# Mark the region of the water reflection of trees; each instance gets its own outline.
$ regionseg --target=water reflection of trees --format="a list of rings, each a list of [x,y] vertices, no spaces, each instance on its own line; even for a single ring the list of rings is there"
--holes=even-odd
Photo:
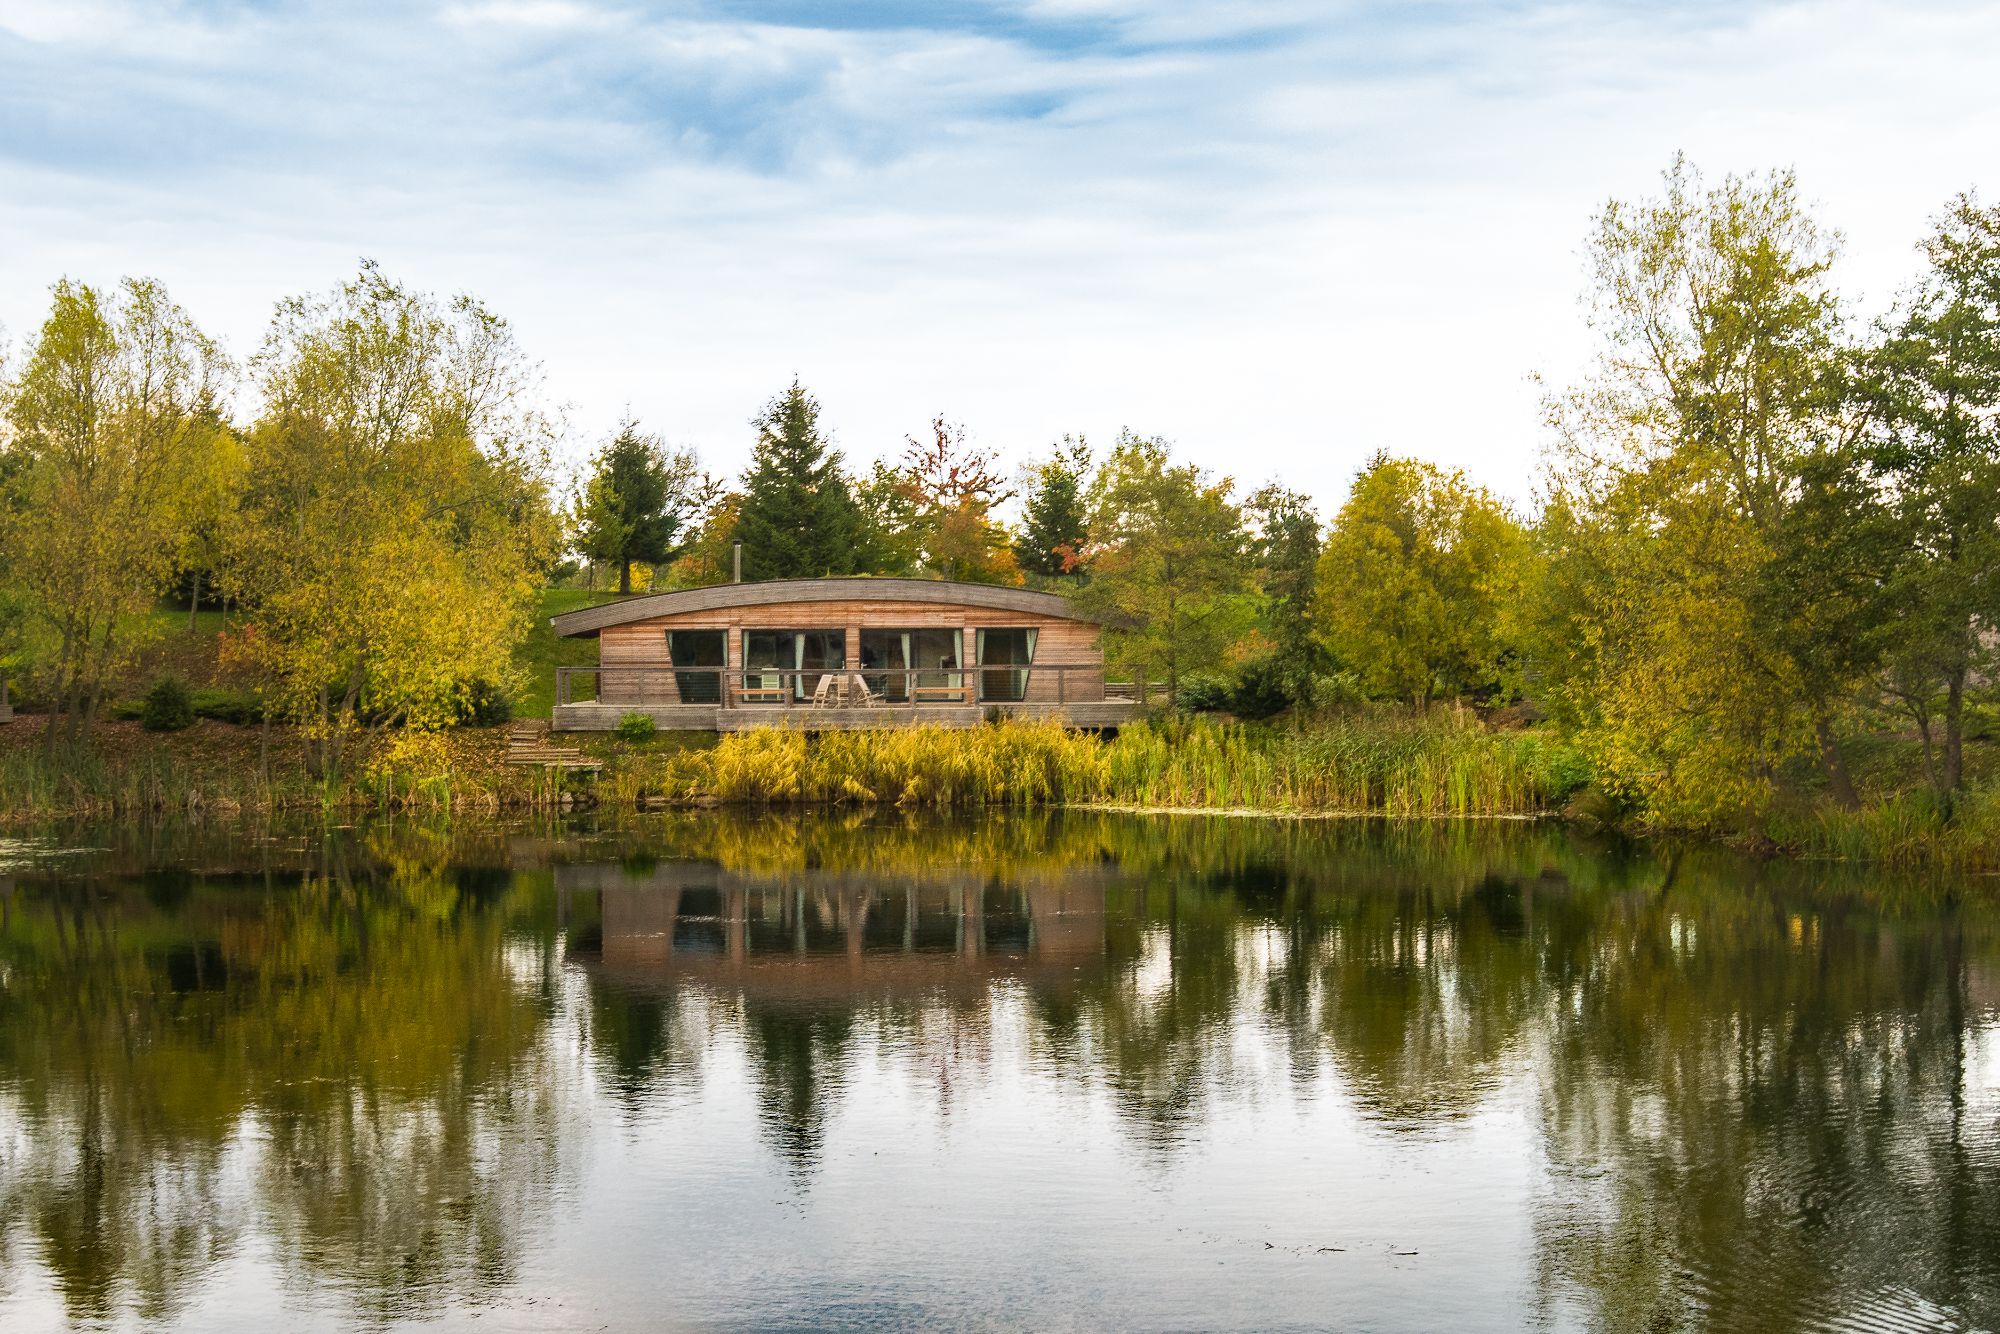
[[[276,1238],[275,1253],[313,1278],[345,1285],[360,1312],[411,1315],[503,1282],[562,1165],[561,1122],[573,1116],[544,1037],[548,949],[514,928],[537,894],[499,867],[454,864],[460,850],[434,832],[402,831],[265,845],[267,872],[116,869],[86,878],[44,877],[17,882],[0,936],[0,1077],[9,1111],[25,1128],[4,1178],[12,1265],[29,1246],[48,1269],[73,1319],[108,1318],[125,1305],[145,1319],[168,1317],[199,1275],[255,1232]]]
[[[1803,1323],[1870,1300],[1893,1309],[1901,1283],[1967,1313],[2000,1306],[2000,1179],[1993,1093],[1966,1086],[1966,1054],[2000,997],[1970,993],[2000,962],[1992,908],[1964,908],[1938,887],[1882,882],[1860,871],[1754,864],[1713,852],[1665,856],[1574,843],[1555,831],[1472,825],[1406,827],[1055,815],[944,829],[878,818],[735,825],[721,838],[698,816],[652,833],[654,857],[707,856],[751,875],[790,876],[861,866],[892,876],[942,864],[1011,882],[1084,870],[1107,881],[1099,966],[1026,991],[1036,1055],[1080,1090],[1103,1086],[1133,1139],[1162,1153],[1219,1128],[1231,1109],[1272,1093],[1261,1066],[1239,1067],[1240,1027],[1254,1021],[1285,1048],[1292,1095],[1339,1096],[1386,1131],[1448,1132],[1507,1086],[1532,1092],[1550,1184],[1534,1208],[1546,1302],[1610,1327]],[[799,1009],[742,1001],[770,1145],[797,1169],[809,1170],[863,1030],[888,1049],[987,1051],[994,1007],[944,987],[926,1003],[857,991],[849,1004]]]
[[[1980,1021],[1970,1004],[1968,956],[1995,960],[1992,916],[1945,901],[1888,914],[1855,898],[1777,881],[1753,891],[1687,876],[1665,892],[1608,905],[1597,952],[1553,985],[1542,1108],[1557,1187],[1541,1212],[1543,1265],[1552,1289],[1584,1293],[1597,1323],[1614,1328],[1702,1326],[1784,1328],[1872,1314],[1891,1324],[1923,1314],[1926,1301],[1989,1320],[2000,1308],[2000,1145],[1993,1134],[2000,1101],[1966,1085],[1966,1054]]]
[[[804,1187],[865,1061],[894,1063],[950,1117],[955,1099],[1019,1057],[1068,1097],[1106,1100],[1145,1171],[1171,1171],[1177,1154],[1265,1098],[1333,1099],[1385,1134],[1449,1135],[1503,1091],[1532,1112],[1546,1184],[1533,1203],[1540,1289],[1550,1310],[1609,1327],[1803,1324],[1867,1302],[1940,1301],[1972,1317],[2000,1310],[2000,1097],[1968,1053],[1996,1028],[1997,914],[1931,887],[1692,853],[1673,858],[1575,843],[1554,830],[1486,825],[1403,826],[1032,813],[946,826],[885,813],[750,821],[703,813],[593,830],[399,829],[335,838],[277,833],[224,845],[114,846],[97,879],[22,878],[0,923],[0,1099],[22,1126],[0,1177],[0,1265],[45,1265],[75,1317],[170,1317],[193,1279],[258,1235],[316,1286],[339,1283],[362,1316],[423,1315],[508,1284],[579,1139],[582,1090],[596,1088],[636,1124],[727,1068],[711,1052],[739,1049],[763,1144]],[[580,870],[669,894],[676,862],[708,866],[695,910],[661,900],[651,932],[684,952],[648,974],[644,950],[617,957],[616,931]],[[730,960],[799,943],[817,965],[749,977]]]

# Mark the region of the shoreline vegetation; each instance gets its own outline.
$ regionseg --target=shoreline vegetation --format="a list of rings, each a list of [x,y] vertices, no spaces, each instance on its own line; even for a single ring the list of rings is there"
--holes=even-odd
[[[1802,803],[1735,831],[1674,829],[1600,789],[1583,754],[1546,728],[1502,726],[1466,710],[1438,708],[1422,715],[1376,711],[1283,726],[1165,715],[1106,738],[1043,722],[1001,721],[974,729],[913,728],[812,734],[777,728],[718,735],[664,733],[638,743],[603,734],[570,736],[604,766],[594,777],[505,764],[505,728],[463,728],[425,735],[419,747],[389,733],[340,774],[313,778],[306,743],[292,730],[203,721],[171,735],[108,721],[86,754],[43,752],[37,718],[0,725],[0,829],[81,819],[228,819],[266,813],[504,815],[570,810],[633,811],[723,807],[967,810],[1069,807],[1164,815],[1199,814],[1258,818],[1557,819],[1592,831],[1634,835],[1693,835],[1766,853],[1970,872],[2000,869],[2000,800],[1979,786],[1947,818],[1919,794],[1888,794],[1852,813],[1825,801]]]

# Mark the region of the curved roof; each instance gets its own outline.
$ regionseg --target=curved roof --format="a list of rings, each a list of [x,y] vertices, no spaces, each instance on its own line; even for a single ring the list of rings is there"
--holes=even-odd
[[[590,636],[607,627],[681,614],[778,603],[804,604],[856,600],[937,604],[1087,621],[1063,595],[1012,587],[914,578],[843,577],[839,578],[796,579],[727,584],[632,597],[551,617],[551,624],[560,636]]]

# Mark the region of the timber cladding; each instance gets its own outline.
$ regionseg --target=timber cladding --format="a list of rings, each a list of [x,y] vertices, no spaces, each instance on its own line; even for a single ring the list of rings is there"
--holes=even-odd
[[[560,636],[593,635],[612,625],[699,612],[745,613],[753,606],[816,604],[821,615],[831,615],[830,604],[861,602],[1000,612],[1090,623],[1062,595],[1010,587],[905,578],[826,578],[720,585],[641,596],[578,610],[552,618],[551,624]]]
[[[1091,702],[1105,699],[1099,626],[1076,613],[1062,596],[1019,589],[907,579],[827,579],[730,585],[634,598],[553,618],[556,630],[567,635],[595,635],[600,641],[599,666],[624,670],[607,674],[600,697],[603,703],[651,701],[671,705],[681,700],[668,649],[670,631],[704,630],[725,632],[726,667],[741,671],[745,630],[843,631],[849,670],[858,668],[859,634],[864,630],[956,629],[963,632],[961,672],[976,672],[977,630],[1031,629],[1037,632],[1032,665],[1065,666],[1078,671],[1028,671],[1022,703]]]

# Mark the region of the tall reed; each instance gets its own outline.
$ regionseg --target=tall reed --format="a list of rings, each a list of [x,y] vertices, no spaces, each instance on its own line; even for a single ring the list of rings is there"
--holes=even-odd
[[[1108,742],[1046,721],[1013,721],[961,731],[930,727],[817,734],[766,728],[725,735],[711,748],[678,752],[655,763],[616,764],[603,782],[612,802],[823,804],[884,802],[908,806],[1115,804],[1170,808],[1377,812],[1404,815],[1514,815],[1544,811],[1566,794],[1563,777],[1539,740],[1492,732],[1469,719],[1402,720],[1361,718],[1294,730],[1250,728],[1199,721],[1129,727]]]

